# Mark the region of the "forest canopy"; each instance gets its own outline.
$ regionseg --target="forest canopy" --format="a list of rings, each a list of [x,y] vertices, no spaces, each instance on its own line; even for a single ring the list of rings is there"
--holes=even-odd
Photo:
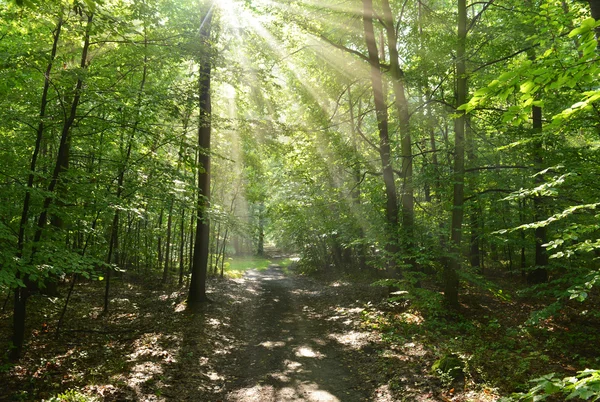
[[[595,305],[599,272],[600,83],[600,1],[559,0],[362,0],[294,1],[272,0],[50,0],[0,0],[0,217],[0,292],[13,304],[10,358],[17,361],[29,336],[26,303],[33,296],[56,297],[57,286],[70,296],[76,281],[101,282],[104,289],[103,312],[110,311],[111,279],[136,275],[157,277],[160,283],[187,286],[189,306],[207,302],[206,281],[209,276],[225,276],[231,255],[265,255],[265,246],[299,256],[298,270],[315,275],[368,275],[443,314],[460,314],[466,295],[475,289],[500,300],[516,288],[514,296],[544,301],[529,317],[529,324],[550,319],[575,300],[574,312],[598,320]],[[59,331],[69,300],[68,296],[57,327]],[[567,382],[557,385],[557,392],[572,386]]]

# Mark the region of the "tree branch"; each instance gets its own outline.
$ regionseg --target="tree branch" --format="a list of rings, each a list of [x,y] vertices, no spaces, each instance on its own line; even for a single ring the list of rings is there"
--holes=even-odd
[[[493,192],[510,193],[514,192],[514,190],[504,189],[489,189],[482,191],[475,194],[471,196],[463,198],[465,202],[472,199],[476,198],[484,194]]]
[[[482,170],[488,170],[507,169],[529,169],[533,168],[529,166],[513,165],[514,166],[508,165],[500,165],[496,166],[484,166],[465,169],[465,172],[474,172]]]

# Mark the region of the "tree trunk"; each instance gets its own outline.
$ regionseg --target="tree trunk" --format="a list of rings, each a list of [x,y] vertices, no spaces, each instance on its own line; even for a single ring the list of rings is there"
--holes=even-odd
[[[480,252],[480,235],[479,222],[480,218],[479,209],[479,200],[476,196],[470,206],[469,216],[470,238],[470,245],[469,258],[471,267],[474,268],[481,273]],[[465,126],[465,132],[466,150],[468,163],[471,168],[477,167],[478,162],[476,146],[471,125],[471,119],[466,115]],[[476,170],[471,174],[470,187],[472,189],[476,189],[478,181],[478,171]]]
[[[157,252],[158,267],[160,271],[160,268],[163,267],[163,255],[162,234],[162,228],[164,212],[164,208],[161,207],[158,223]]]
[[[17,258],[21,259],[23,255],[23,251],[25,236],[25,228],[29,218],[29,214],[31,191],[33,187],[38,158],[43,138],[45,127],[46,110],[48,102],[47,98],[50,86],[50,76],[56,56],[58,44],[63,22],[62,9],[53,34],[54,37],[50,59],[45,72],[45,77],[41,101],[38,126],[36,133],[36,140],[34,149],[31,160],[24,202],[19,228],[17,250]]]
[[[165,283],[168,281],[168,276],[170,267],[171,253],[171,239],[172,225],[173,205],[173,201],[171,198],[169,209],[167,223],[167,228],[165,248],[165,258],[162,282]]]
[[[37,249],[47,222],[48,210],[52,202],[54,193],[61,174],[65,170],[68,157],[68,151],[70,131],[76,117],[77,108],[80,100],[83,84],[82,78],[78,78],[75,88],[75,93],[68,116],[63,125],[57,157],[51,180],[47,190],[48,196],[44,199],[43,208],[38,220],[36,231],[34,237],[30,259],[32,263]],[[21,354],[24,340],[26,313],[26,302],[29,296],[29,282],[27,287],[20,287],[15,290],[14,301],[13,324],[13,348],[10,353],[11,360],[15,361],[19,359]],[[80,66],[82,70],[88,68],[86,63],[90,41],[90,34],[93,18],[93,14],[88,14],[84,43],[81,56],[81,61]],[[53,47],[57,44],[59,31],[57,30],[55,36]],[[23,245],[21,243],[18,253],[22,254]],[[19,272],[16,277],[21,280]],[[38,134],[41,143],[42,135]],[[46,80],[50,79],[46,76]],[[43,125],[41,129],[43,133]]]
[[[261,257],[264,256],[264,219],[263,215],[264,211],[264,205],[261,201],[258,206],[258,232],[257,249],[256,254]]]
[[[545,249],[542,245],[547,243],[547,228],[543,226],[535,229],[534,233],[535,241],[535,267],[527,276],[527,280],[529,284],[538,284],[546,282],[548,279],[547,267],[548,263],[548,257]],[[534,147],[533,154],[535,168],[539,172],[543,167],[543,157],[542,120],[542,111],[541,107],[533,106],[532,111],[533,128],[534,134],[537,137],[534,142]],[[542,196],[535,196],[533,199],[534,212],[536,221],[544,219],[545,213],[544,202]],[[535,178],[535,183],[538,186],[544,183],[544,176],[539,174]]]
[[[147,64],[148,60],[147,51],[148,44],[145,27],[144,29],[144,45],[145,49],[142,74],[136,105],[136,117],[132,128],[125,145],[125,155],[124,160],[119,169],[117,181],[116,197],[119,201],[122,197],[124,187],[125,173],[128,167],[133,145],[133,141],[141,118],[141,109],[144,89],[147,77]],[[118,260],[119,232],[120,209],[116,208],[114,213],[109,242],[109,249],[106,261],[108,265],[105,272],[105,286],[104,307],[103,312],[107,314],[109,306],[110,282],[112,273],[112,269],[111,265],[114,260]],[[121,142],[121,147],[124,145]]]
[[[402,167],[401,174],[403,182],[401,194],[402,216],[402,233],[406,250],[410,256],[406,261],[411,265],[415,266],[414,253],[414,200],[412,150],[412,140],[409,121],[410,117],[409,113],[405,87],[405,78],[404,73],[399,64],[399,56],[397,46],[397,36],[389,0],[382,0],[384,22],[388,41],[388,50],[390,57],[390,70],[393,80],[393,89],[395,97],[395,105],[397,110],[401,139]]]
[[[397,201],[396,188],[391,160],[391,150],[389,138],[387,106],[384,101],[382,77],[373,24],[373,9],[372,0],[363,0],[363,24],[366,43],[367,47],[371,73],[371,79],[380,141],[379,150],[382,167],[386,196],[386,215],[387,231],[389,239],[386,248],[388,255],[390,269],[395,270],[395,255],[398,251],[398,206]]]
[[[179,262],[179,277],[178,284],[181,286],[183,282],[184,272],[184,260],[186,239],[185,238],[185,228],[186,224],[185,219],[185,209],[182,205],[180,228],[180,239]]]
[[[208,301],[206,294],[206,284],[209,253],[209,236],[210,230],[208,212],[210,201],[210,152],[211,130],[211,98],[210,93],[212,62],[208,48],[202,58],[202,64],[200,68],[199,85],[199,128],[198,133],[199,161],[201,166],[198,171],[198,182],[196,236],[194,244],[194,252],[190,286],[187,304],[192,305]],[[200,30],[200,39],[204,45],[209,46],[212,17],[212,7],[207,13]]]
[[[449,307],[458,308],[459,281],[458,272],[460,268],[462,231],[464,195],[464,164],[465,142],[465,115],[463,111],[456,111],[459,115],[455,118],[454,127],[455,138],[454,147],[454,169],[453,202],[451,226],[451,256],[444,270],[445,300]],[[467,19],[466,0],[458,0],[458,38],[457,47],[456,80],[457,91],[456,96],[456,108],[466,102],[467,88],[467,83],[465,54],[466,48]]]

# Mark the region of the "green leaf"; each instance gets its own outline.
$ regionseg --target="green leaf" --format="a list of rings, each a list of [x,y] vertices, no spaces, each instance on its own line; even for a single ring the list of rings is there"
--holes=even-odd
[[[96,4],[94,0],[84,0],[85,3],[91,12],[95,12],[96,8]]]

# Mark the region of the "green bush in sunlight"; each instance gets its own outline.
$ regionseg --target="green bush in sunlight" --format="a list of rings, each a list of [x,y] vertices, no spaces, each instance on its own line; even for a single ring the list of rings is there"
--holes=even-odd
[[[74,389],[70,389],[62,393],[47,400],[47,402],[95,402],[99,399],[85,395]]]
[[[579,372],[576,376],[562,378],[558,378],[555,373],[548,374],[530,381],[535,385],[525,393],[520,393],[514,394],[510,397],[501,399],[502,402],[519,401],[527,402],[532,401],[541,401],[552,395],[561,395],[566,400],[578,398],[578,399],[595,401],[600,400],[600,370],[595,370],[587,369]]]

